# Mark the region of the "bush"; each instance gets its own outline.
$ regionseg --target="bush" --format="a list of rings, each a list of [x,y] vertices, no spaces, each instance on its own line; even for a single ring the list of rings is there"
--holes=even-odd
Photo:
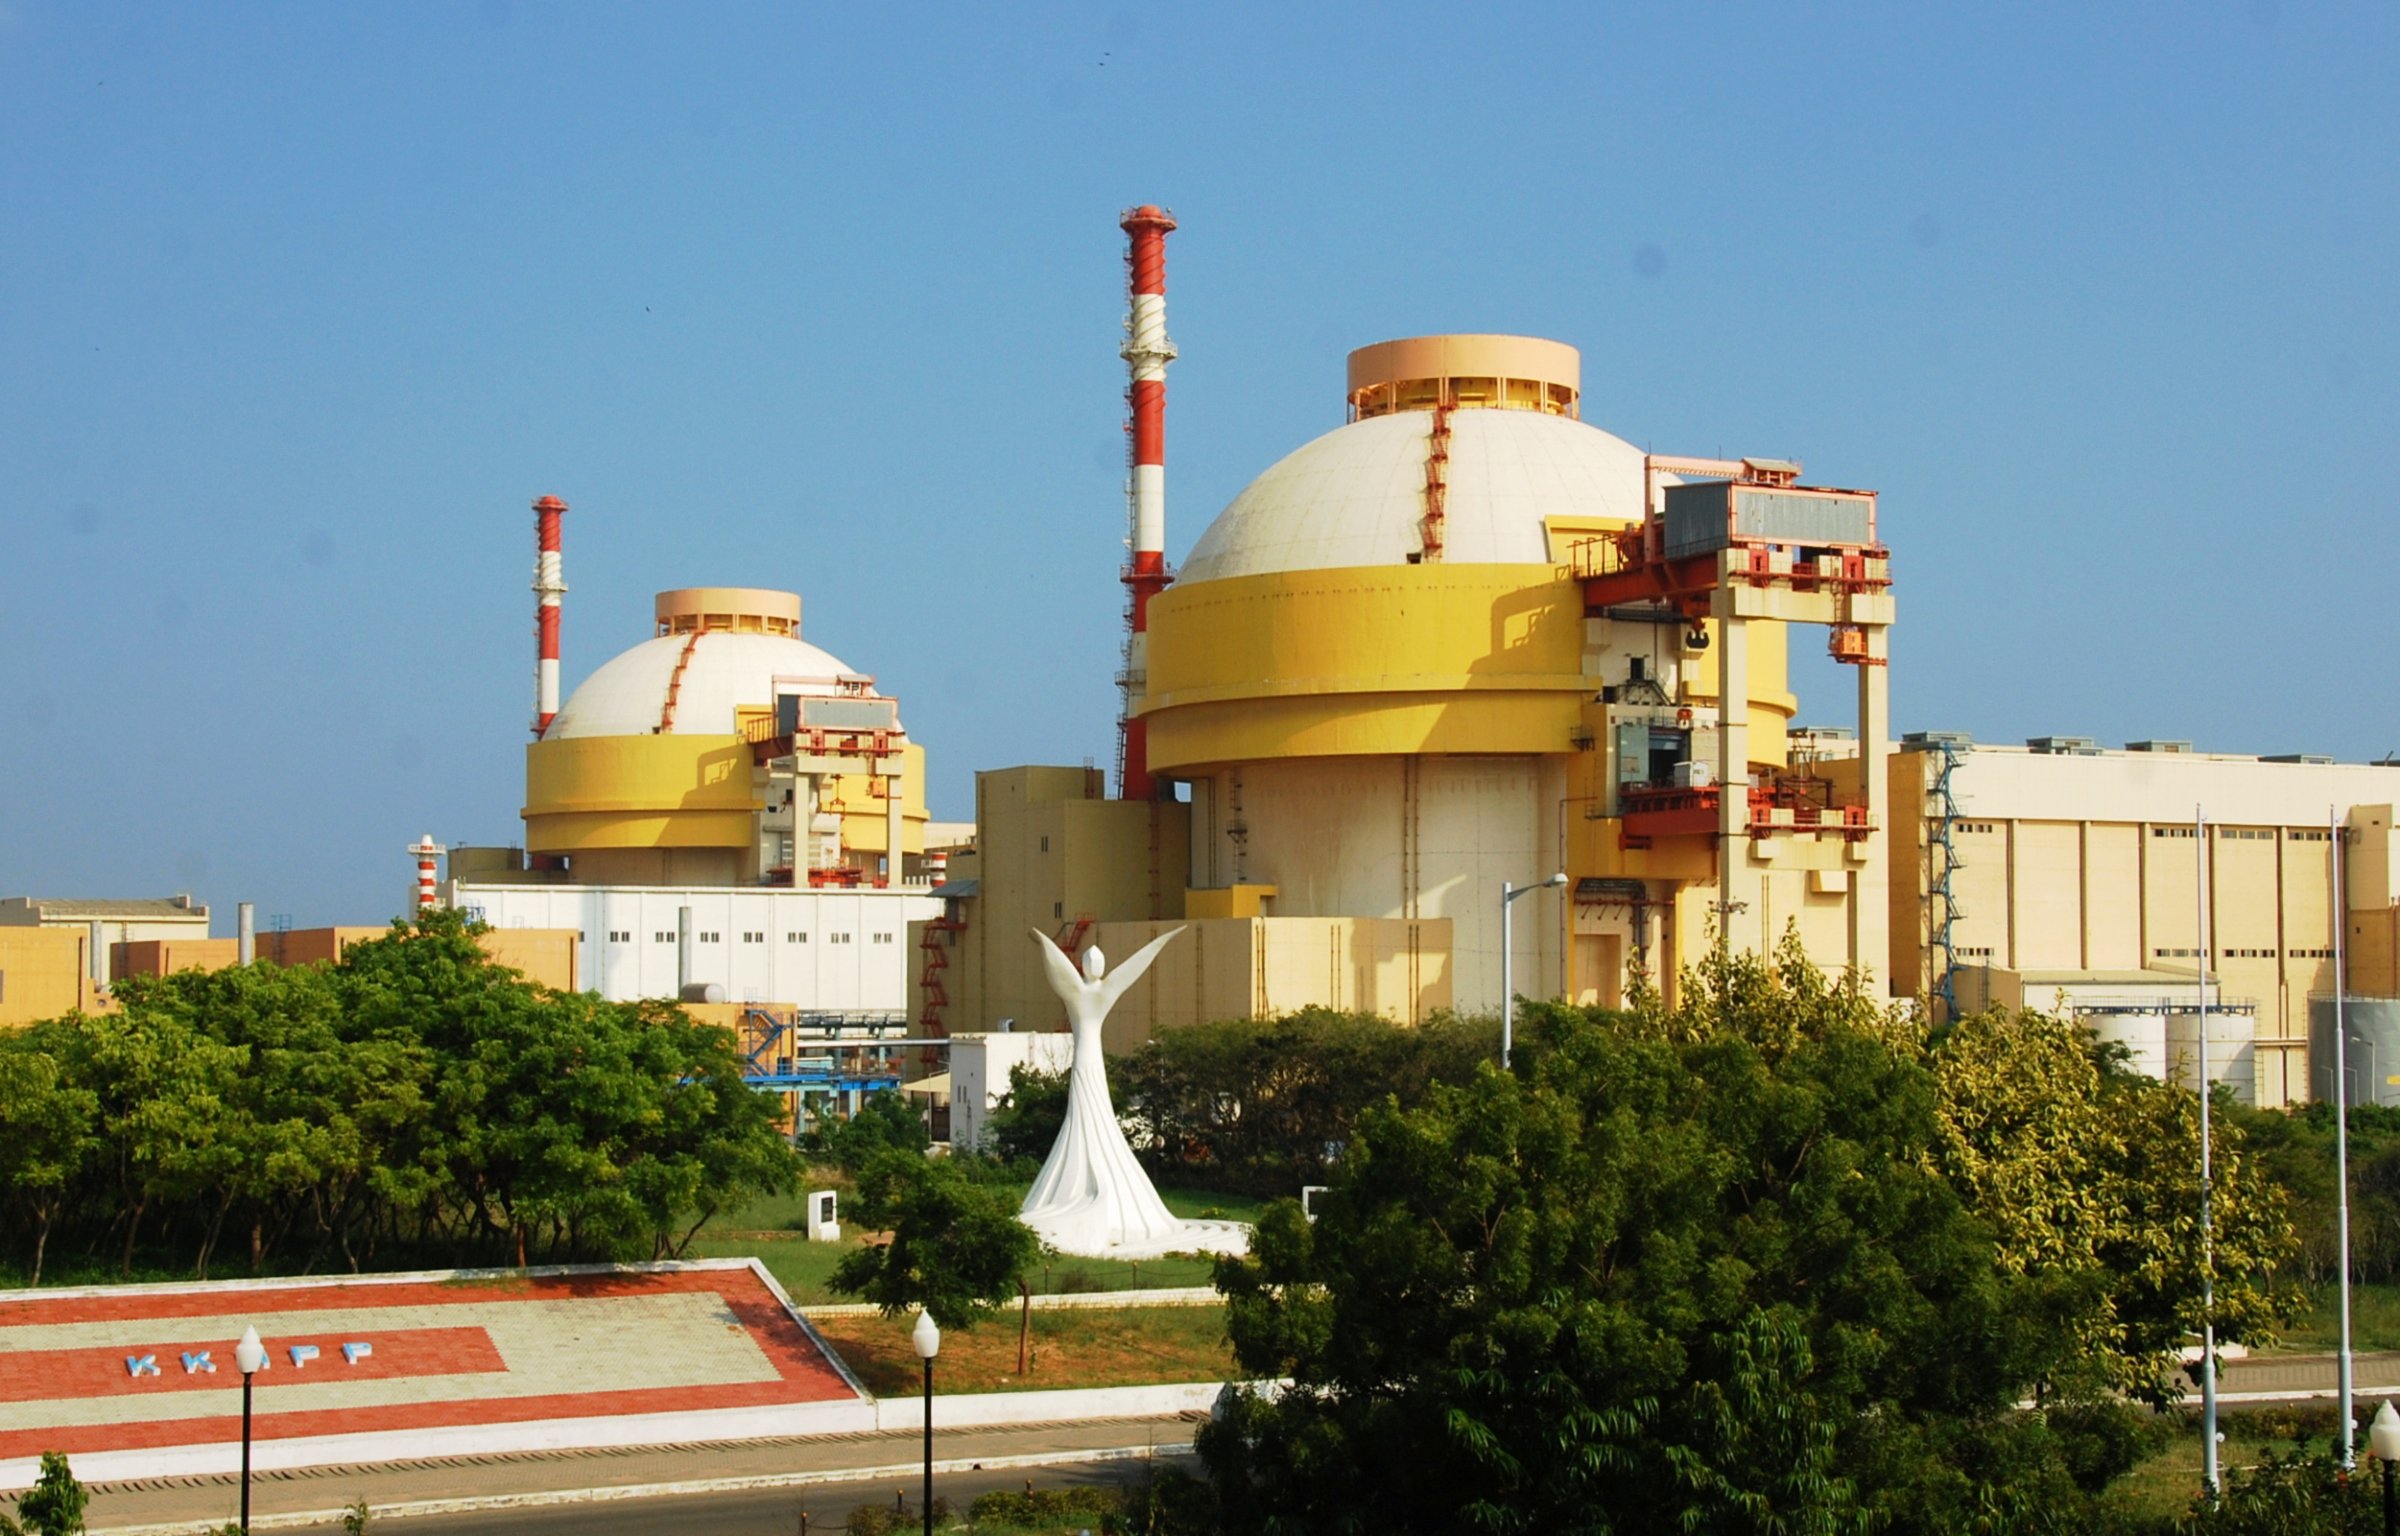
[[[969,1506],[969,1517],[974,1526],[999,1525],[1023,1528],[1040,1528],[1075,1520],[1096,1521],[1123,1508],[1124,1498],[1116,1490],[1087,1486],[1016,1491],[998,1490],[978,1496]]]
[[[905,1536],[922,1528],[922,1518],[917,1507],[908,1503],[903,1494],[890,1505],[878,1503],[859,1505],[852,1509],[844,1526],[850,1536]],[[948,1525],[951,1513],[947,1499],[937,1496],[932,1504],[933,1522],[936,1527]]]
[[[36,1536],[77,1536],[84,1530],[84,1517],[89,1499],[88,1491],[72,1474],[67,1456],[56,1451],[42,1454],[37,1482],[16,1501],[24,1529]]]

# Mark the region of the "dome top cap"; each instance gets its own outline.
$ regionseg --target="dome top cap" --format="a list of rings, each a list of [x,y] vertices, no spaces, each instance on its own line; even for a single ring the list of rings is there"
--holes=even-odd
[[[1396,339],[1359,348],[1349,353],[1346,397],[1352,421],[1408,410],[1432,410],[1444,403],[1453,409],[1521,409],[1579,419],[1580,353],[1570,345],[1539,338],[1491,334],[1459,334]]]
[[[653,600],[658,635],[686,633],[696,630],[747,632],[799,637],[802,601],[798,594],[780,590],[731,587],[697,587],[659,592]]]

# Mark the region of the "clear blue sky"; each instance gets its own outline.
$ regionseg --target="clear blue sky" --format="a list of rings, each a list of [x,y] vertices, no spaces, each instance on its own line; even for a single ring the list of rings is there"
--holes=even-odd
[[[968,816],[975,768],[1110,756],[1121,549],[1120,207],[1157,200],[1184,221],[1171,246],[1170,555],[1266,464],[1338,421],[1345,349],[1443,329],[1532,332],[1584,349],[1586,420],[1657,450],[1791,455],[1818,481],[1880,488],[1900,586],[1892,681],[1899,728],[2193,738],[2215,749],[2379,756],[2400,747],[2392,481],[2400,450],[2400,11],[2387,4],[1137,7],[456,4],[147,6],[0,0],[0,894],[197,894],[309,923],[382,920],[405,901],[408,840],[515,841],[530,698],[531,497],[567,497],[567,683],[645,635],[655,588],[743,583],[801,590],[809,637],[882,681],[932,755],[936,814]],[[1832,668],[1809,665],[1803,714],[1847,718]]]

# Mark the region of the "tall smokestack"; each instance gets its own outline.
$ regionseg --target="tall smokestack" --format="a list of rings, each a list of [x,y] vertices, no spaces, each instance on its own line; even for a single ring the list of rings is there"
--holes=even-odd
[[[1164,422],[1167,365],[1177,356],[1165,323],[1165,240],[1177,222],[1157,206],[1145,205],[1126,211],[1119,224],[1128,237],[1129,301],[1127,339],[1120,351],[1129,367],[1130,455],[1130,562],[1122,575],[1129,594],[1119,739],[1119,796],[1126,799],[1152,799],[1157,789],[1147,764],[1145,723],[1136,714],[1146,688],[1146,634],[1148,601],[1172,581],[1164,556],[1165,495]]]
[[[544,736],[559,708],[559,675],[561,598],[567,589],[563,579],[561,524],[568,505],[558,497],[545,495],[533,503],[537,524],[537,561],[532,589],[537,598],[537,707],[532,733],[538,738]]]

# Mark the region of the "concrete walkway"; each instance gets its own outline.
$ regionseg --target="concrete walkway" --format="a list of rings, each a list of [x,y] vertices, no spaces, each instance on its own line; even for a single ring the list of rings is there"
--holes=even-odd
[[[2220,1403],[2283,1401],[2314,1397],[2332,1398],[2337,1390],[2337,1357],[2332,1354],[2275,1354],[2253,1356],[2224,1364],[2219,1377]],[[2400,1352],[2354,1355],[2353,1391],[2361,1400],[2400,1396]],[[2196,1387],[2185,1400],[2197,1406],[2201,1397]]]

